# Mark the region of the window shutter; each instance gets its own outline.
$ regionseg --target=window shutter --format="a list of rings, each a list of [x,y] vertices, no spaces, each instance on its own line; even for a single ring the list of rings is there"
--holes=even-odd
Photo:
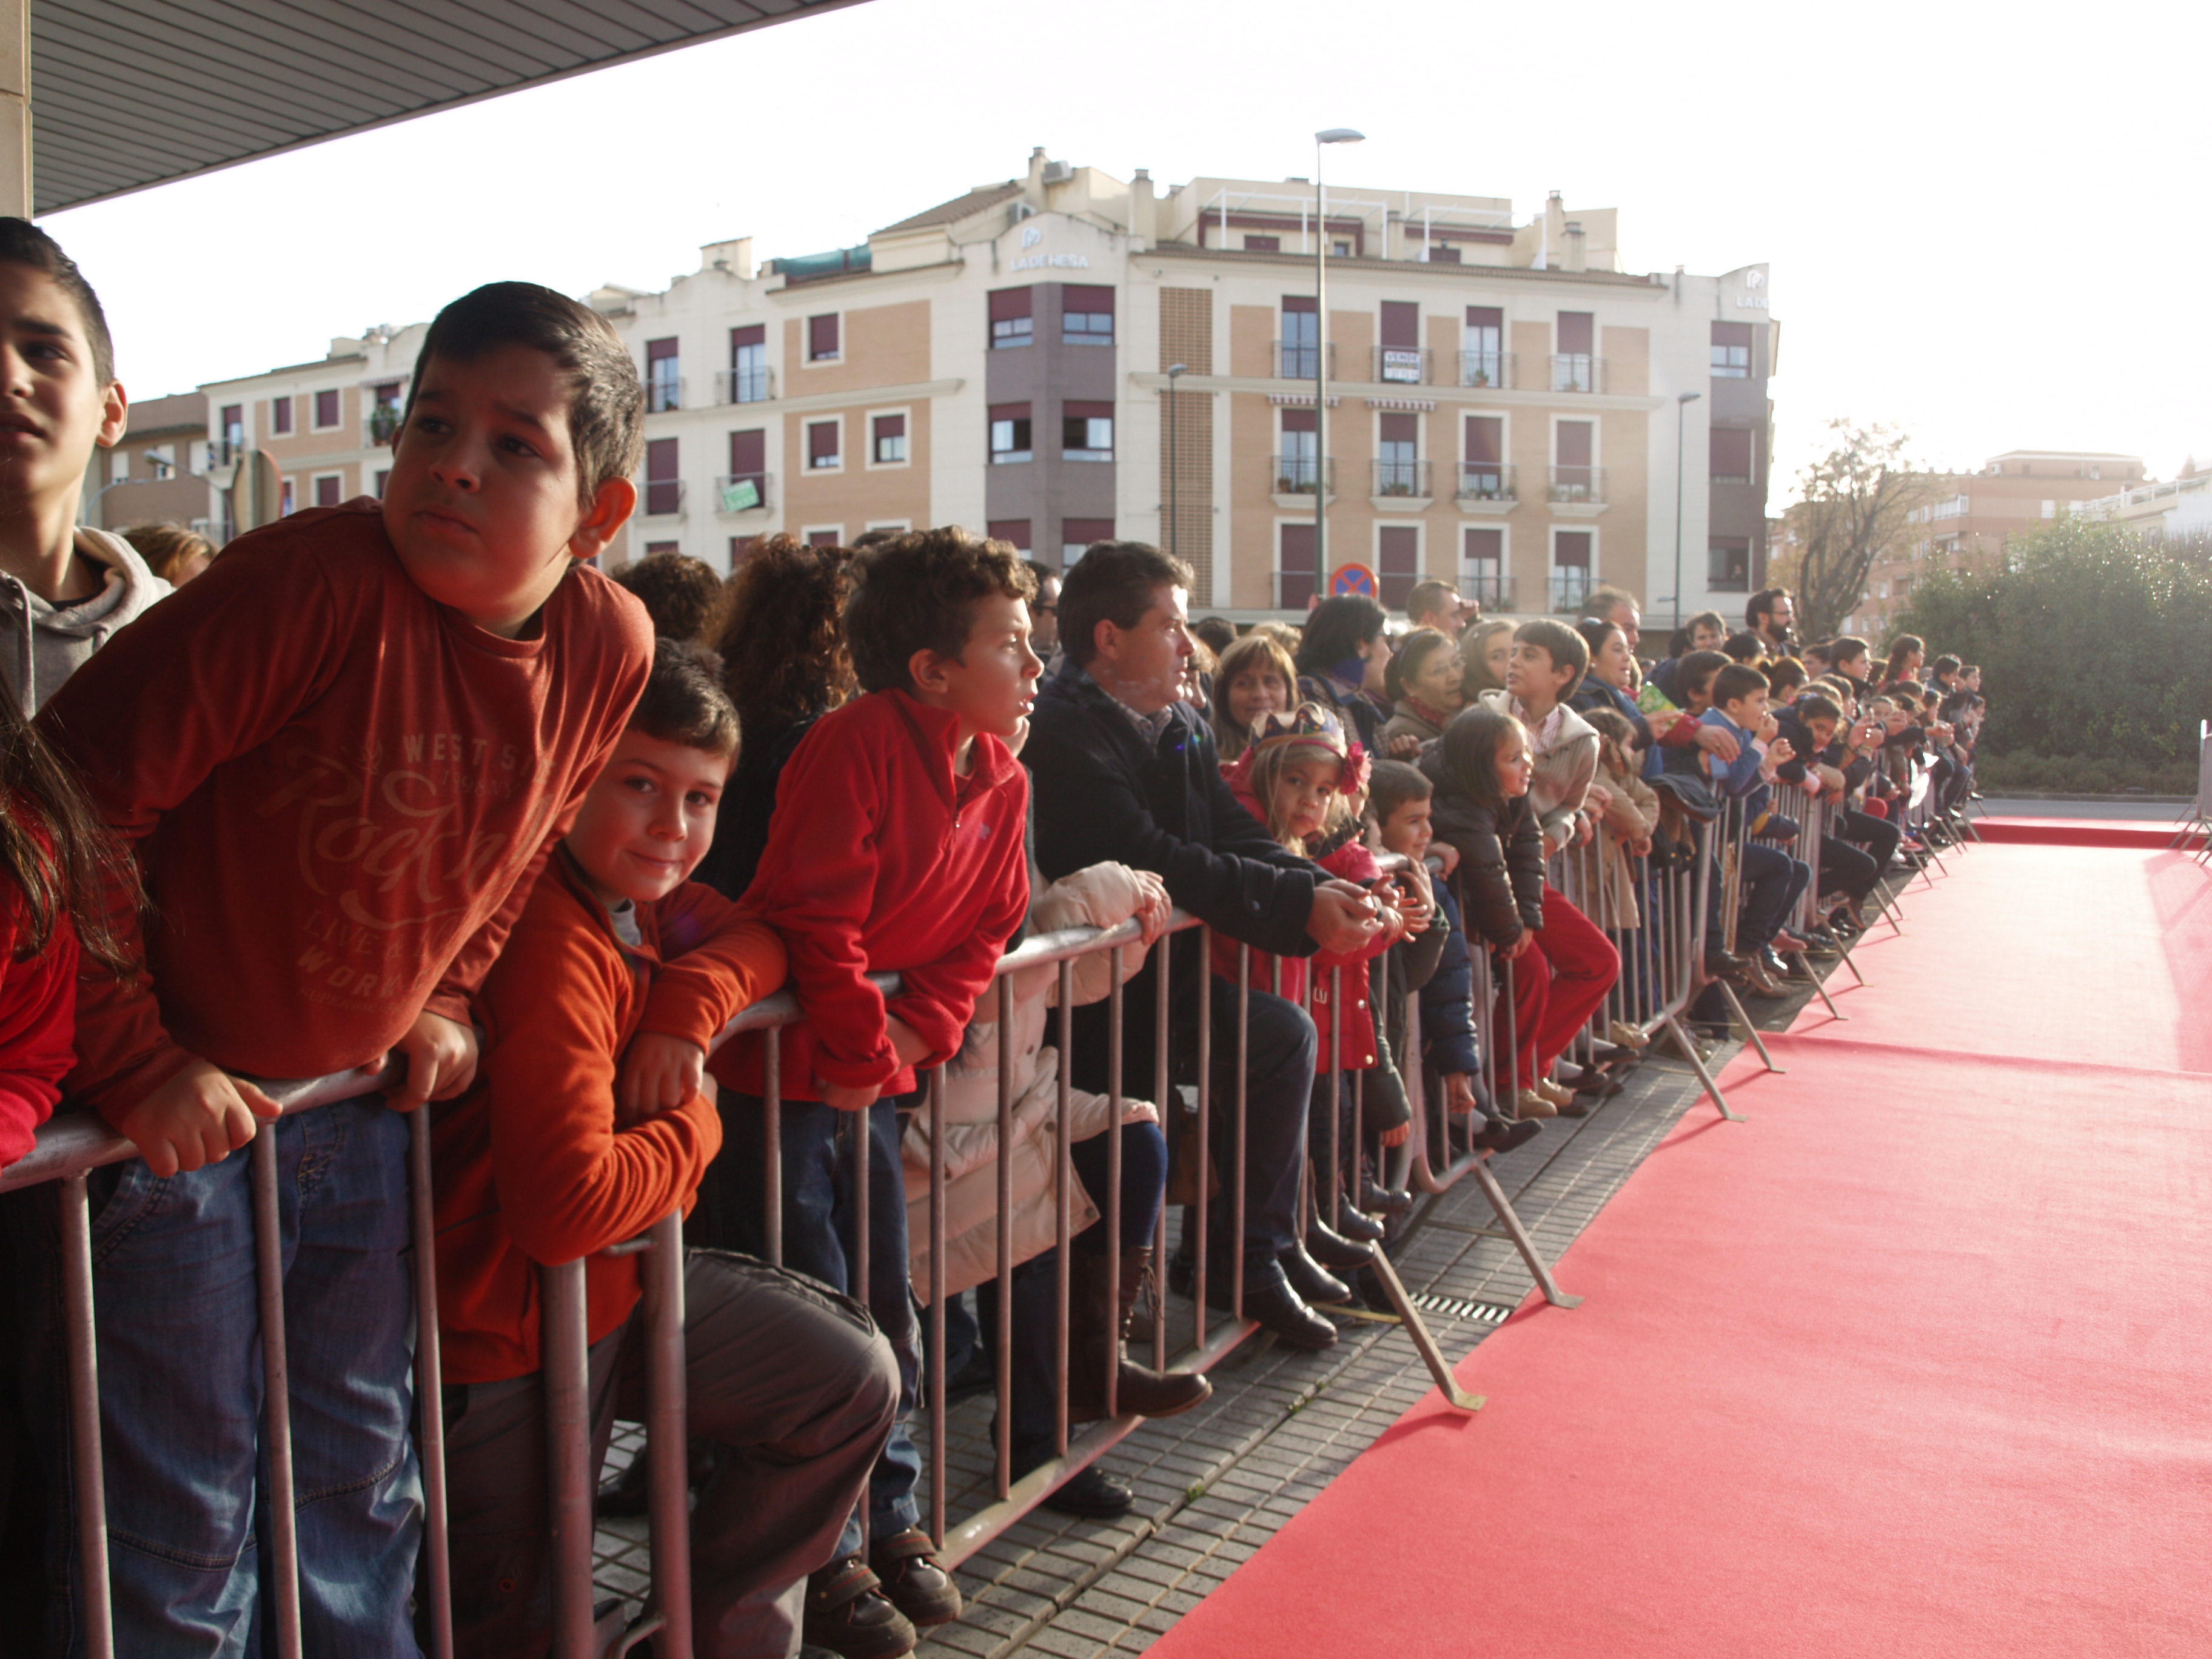
[[[1562,356],[1589,356],[1593,352],[1594,330],[1594,313],[1561,311],[1557,317],[1557,352]]]
[[[1286,313],[1317,313],[1317,302],[1313,295],[1285,295],[1282,300],[1282,311]]]
[[[730,342],[732,352],[749,347],[765,347],[765,325],[752,325],[732,328]],[[749,544],[751,538],[744,538]]]
[[[1316,414],[1315,410],[1287,408],[1281,410],[1281,429],[1285,434],[1301,433],[1315,433],[1317,429]]]
[[[271,429],[274,434],[290,434],[293,425],[293,400],[289,395],[274,399],[271,407]]]
[[[1115,406],[1110,402],[1067,400],[1064,404],[1064,415],[1069,418],[1094,419],[1112,419]]]
[[[992,422],[1012,420],[1027,420],[1030,415],[1030,404],[1026,402],[991,405],[988,409],[988,419]]]
[[[1385,526],[1379,528],[1377,548],[1379,599],[1387,608],[1403,609],[1419,578],[1419,530],[1410,526]]]
[[[647,446],[647,477],[648,483],[672,482],[679,477],[678,440],[673,437],[649,441]]]
[[[1380,343],[1386,349],[1419,349],[1419,306],[1415,302],[1384,301],[1381,304]]]
[[[1465,422],[1465,459],[1468,465],[1498,465],[1503,462],[1503,418],[1494,416],[1468,416]]]
[[[1070,519],[1063,520],[1062,539],[1064,544],[1087,547],[1095,543],[1112,539],[1114,535],[1114,520]]]
[[[1413,444],[1418,443],[1419,416],[1410,413],[1384,413],[1380,416],[1379,426],[1380,440],[1384,443]]]
[[[993,290],[988,295],[989,318],[993,322],[1031,317],[1034,289],[1029,287]]]
[[[1503,308],[1470,306],[1466,308],[1466,326],[1472,328],[1503,329]]]
[[[837,459],[841,452],[841,429],[839,422],[832,421],[811,423],[807,427],[808,454],[811,464],[824,465]]]
[[[342,484],[340,477],[326,476],[316,479],[316,504],[319,507],[335,507],[340,504]]]
[[[1114,291],[1110,287],[1069,284],[1061,287],[1062,313],[1074,313],[1112,314],[1115,311]]]
[[[335,389],[318,392],[316,395],[316,426],[325,428],[337,425],[340,418],[340,393]]]
[[[1553,561],[1558,567],[1587,568],[1590,566],[1591,533],[1587,532],[1559,532],[1555,534]]]
[[[1752,451],[1753,434],[1749,431],[1714,428],[1710,432],[1711,459],[1711,476],[1714,480],[1735,479],[1748,482],[1752,477]]]
[[[647,360],[649,365],[666,359],[675,359],[678,355],[678,341],[672,337],[648,341],[647,344]]]
[[[1279,601],[1282,608],[1302,611],[1314,592],[1315,529],[1310,523],[1279,525],[1278,567]]]
[[[1593,442],[1593,428],[1591,422],[1564,421],[1558,423],[1556,430],[1557,465],[1562,467],[1588,467],[1591,462]]]
[[[906,417],[902,415],[889,415],[875,417],[874,432],[877,439],[902,438],[906,435]]]
[[[1031,550],[1031,522],[1029,519],[988,521],[987,528],[988,538],[1006,542],[1025,555]]]
[[[763,474],[765,470],[765,429],[732,431],[729,435],[730,460],[729,471],[733,477]]]
[[[839,317],[835,313],[809,318],[809,353],[811,360],[836,359],[840,354]]]
[[[1488,563],[1495,564],[1502,559],[1504,532],[1498,528],[1470,528],[1464,530],[1463,549],[1465,559],[1471,564]]]

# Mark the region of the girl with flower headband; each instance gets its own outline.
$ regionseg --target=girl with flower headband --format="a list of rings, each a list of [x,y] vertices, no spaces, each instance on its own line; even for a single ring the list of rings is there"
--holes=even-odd
[[[1223,775],[1239,801],[1283,846],[1311,858],[1329,875],[1376,890],[1382,929],[1356,955],[1317,954],[1308,962],[1296,958],[1276,959],[1261,951],[1249,952],[1249,985],[1279,994],[1309,1009],[1319,1033],[1316,1082],[1309,1121],[1310,1145],[1320,1160],[1316,1194],[1326,1194],[1328,1158],[1342,1155],[1328,1145],[1330,1098],[1337,1098],[1339,1138],[1349,1134],[1352,1085],[1343,1074],[1376,1069],[1381,1048],[1372,1011],[1369,963],[1406,935],[1427,926],[1432,906],[1418,884],[1403,893],[1390,883],[1358,835],[1370,758],[1330,709],[1306,702],[1285,714],[1263,711],[1254,723],[1251,746]],[[1349,1197],[1334,1227],[1318,1216],[1301,1248],[1295,1245],[1280,1258],[1287,1277],[1310,1304],[1350,1301],[1351,1291],[1320,1265],[1355,1266],[1366,1256],[1365,1244],[1382,1236],[1381,1227],[1352,1206],[1359,1197],[1356,1180],[1346,1180]],[[1402,1141],[1410,1114],[1394,1091],[1366,1090],[1362,1101],[1366,1129],[1381,1132],[1386,1145]],[[1239,947],[1218,933],[1213,945],[1214,971],[1234,983]],[[1343,1053],[1334,1052],[1340,1014]],[[1337,1233],[1340,1228],[1361,1242],[1352,1245]],[[1341,984],[1341,1011],[1332,1000]]]

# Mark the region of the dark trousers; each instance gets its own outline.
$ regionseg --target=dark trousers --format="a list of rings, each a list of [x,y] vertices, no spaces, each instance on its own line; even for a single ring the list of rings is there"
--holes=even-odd
[[[1872,890],[1878,878],[1878,867],[1873,857],[1842,839],[1829,836],[1821,840],[1820,853],[1820,894],[1823,896],[1846,896],[1856,901],[1863,901]]]
[[[915,1491],[921,1460],[905,1425],[920,1393],[920,1336],[908,1282],[908,1232],[898,1109],[917,1101],[880,1099],[864,1114],[840,1112],[818,1102],[787,1099],[781,1103],[781,1263],[862,1301],[897,1357],[901,1385],[898,1419],[869,1484],[868,1536],[883,1537],[919,1523]],[[767,1170],[763,1100],[726,1091],[720,1098],[725,1143],[711,1170],[718,1237],[708,1241],[720,1249],[764,1259],[769,1255],[763,1206]],[[869,1273],[866,1285],[854,1284],[853,1249],[857,1230],[853,1156],[864,1116],[869,1152]],[[862,1528],[856,1514],[839,1546],[839,1559],[861,1550]]]
[[[1748,953],[1765,949],[1778,933],[1810,879],[1810,868],[1774,846],[1751,840],[1745,844],[1740,864],[1741,906],[1736,949]],[[1708,910],[1709,944],[1717,946],[1724,940],[1723,887],[1717,861],[1712,872]]]
[[[1841,813],[1837,824],[1841,839],[1863,847],[1875,862],[1877,882],[1889,872],[1901,839],[1901,831],[1897,823],[1852,809]]]
[[[795,1273],[747,1259],[702,1250],[690,1255],[684,1277],[688,1431],[724,1449],[691,1516],[693,1612],[701,1659],[750,1659],[796,1650],[806,1575],[827,1564],[890,1430],[900,1392],[897,1360],[860,1305]],[[544,1390],[536,1374],[510,1380],[451,1386],[444,1389],[456,1650],[474,1659],[531,1659],[547,1651],[550,1639],[550,1538]],[[646,1413],[643,1307],[589,1351],[594,1479],[616,1415],[638,1420]]]
[[[1211,988],[1212,1152],[1224,1187],[1209,1209],[1210,1249],[1218,1256],[1239,1243],[1249,1261],[1262,1276],[1280,1272],[1273,1261],[1297,1237],[1297,1198],[1306,1146],[1309,1104],[1316,1066],[1317,1033],[1307,1012],[1287,1000],[1258,989],[1249,993],[1249,1024],[1243,1085],[1245,1094],[1244,1233],[1241,1241],[1235,1239],[1232,1195],[1227,1186],[1235,1167],[1237,1073],[1237,994],[1234,986],[1220,982]],[[1195,1056],[1194,1031],[1186,1052]]]

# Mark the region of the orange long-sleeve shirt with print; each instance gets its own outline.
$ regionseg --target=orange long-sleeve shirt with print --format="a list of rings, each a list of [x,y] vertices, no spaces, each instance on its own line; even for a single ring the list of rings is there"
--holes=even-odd
[[[112,1118],[200,1056],[227,1070],[275,1079],[330,1074],[378,1059],[425,1008],[458,1020],[626,721],[651,667],[652,626],[637,600],[587,568],[568,570],[524,639],[501,639],[430,599],[404,573],[371,500],[298,514],[233,542],[208,572],[119,631],[41,709],[40,728],[79,771],[99,812],[136,851],[151,904],[143,923],[118,890],[106,909],[141,969],[123,981],[89,972],[80,980],[74,1093]]]
[[[447,1380],[471,1383],[523,1376],[538,1369],[541,1310],[537,1265],[586,1260],[588,1340],[597,1341],[627,1319],[640,1294],[637,1258],[602,1253],[690,1203],[722,1137],[715,1107],[701,1095],[624,1129],[615,1127],[615,1083],[623,1051],[641,1031],[677,1037],[705,1048],[733,1014],[783,984],[785,948],[771,928],[697,883],[636,911],[641,945],[627,946],[565,855],[556,855],[472,1003],[484,1036],[478,1079],[459,1098],[432,1108],[440,1328]]]

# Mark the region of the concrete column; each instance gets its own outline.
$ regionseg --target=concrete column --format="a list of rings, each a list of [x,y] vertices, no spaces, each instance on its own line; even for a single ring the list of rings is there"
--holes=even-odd
[[[30,0],[0,0],[0,214],[29,219],[32,216],[32,145],[30,39]]]

